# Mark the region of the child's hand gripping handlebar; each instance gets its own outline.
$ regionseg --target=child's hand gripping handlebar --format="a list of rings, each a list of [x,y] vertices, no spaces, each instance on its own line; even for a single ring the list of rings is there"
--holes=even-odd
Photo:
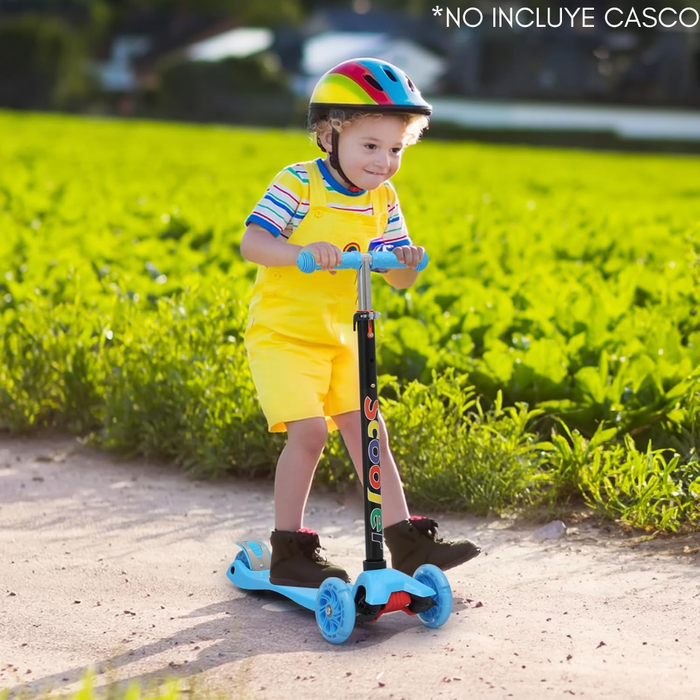
[[[343,252],[341,264],[333,268],[334,270],[349,269],[354,269],[359,270],[362,265],[362,255],[370,255],[372,259],[370,269],[402,269],[407,267],[404,264],[399,262],[396,256],[393,252],[382,252],[378,251],[364,254],[357,251]],[[321,266],[316,263],[312,252],[308,250],[302,250],[299,254],[297,260],[297,266],[299,270],[305,273],[310,273],[321,270]],[[424,253],[416,269],[418,271],[422,271],[428,264],[428,254]]]

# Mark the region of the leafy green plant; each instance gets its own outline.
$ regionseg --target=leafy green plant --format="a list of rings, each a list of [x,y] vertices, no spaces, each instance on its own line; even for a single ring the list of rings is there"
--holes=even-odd
[[[378,328],[378,367],[395,378],[382,385],[382,406],[412,504],[484,512],[545,506],[551,511],[582,498],[603,515],[637,526],[677,530],[699,527],[696,474],[700,441],[700,339],[697,192],[687,185],[697,174],[693,159],[654,155],[590,153],[426,141],[409,151],[395,181],[413,240],[428,249],[432,263],[410,290],[395,290],[376,279],[373,305],[383,313]],[[255,267],[241,260],[238,249],[246,215],[281,166],[318,155],[306,134],[138,122],[97,122],[64,116],[0,113],[0,161],[0,428],[20,432],[55,425],[105,448],[167,457],[200,478],[232,474],[271,476],[285,437],[268,433],[247,365],[243,336]],[[352,467],[338,434],[330,440],[318,470],[319,480],[339,490],[354,480]],[[246,177],[238,177],[230,164],[244,164]]]
[[[543,465],[548,482],[547,500],[551,506],[555,503],[565,503],[582,495],[581,489],[584,483],[584,475],[595,455],[600,453],[604,445],[617,435],[617,428],[605,428],[603,423],[589,441],[577,430],[572,430],[560,419],[555,419],[563,434],[561,434],[553,427],[550,441],[539,442],[539,447],[543,452]]]
[[[449,369],[442,374],[434,373],[429,386],[414,381],[402,387],[395,381],[387,383],[398,398],[382,400],[382,407],[392,438],[392,450],[402,470],[408,497],[413,505],[455,510],[466,510],[477,513],[502,512],[513,506],[527,505],[538,498],[541,479],[535,457],[539,448],[535,435],[527,431],[528,425],[542,411],[528,410],[526,405],[503,408],[499,394],[493,407],[485,412],[465,377]]]
[[[700,520],[700,463],[696,460],[690,464],[683,465],[678,454],[666,455],[670,450],[663,449],[653,450],[650,443],[645,452],[638,451],[630,436],[624,436],[624,448],[619,445],[609,451],[595,453],[582,476],[582,488],[586,501],[604,515],[618,519],[629,526],[652,530],[668,530],[674,532],[684,529],[693,529]]]
[[[185,692],[193,700],[219,700],[224,696],[220,693],[216,693],[199,688],[195,680],[191,688],[184,689],[182,680],[171,676],[162,682],[151,682],[145,688],[138,680],[133,680],[125,687],[120,688],[116,682],[109,685],[104,688],[95,688],[95,674],[94,669],[90,667],[82,675],[80,688],[76,692],[63,695],[68,700],[96,700],[100,698],[106,700],[179,700]],[[28,700],[33,697],[38,698],[51,697],[48,692],[33,696],[24,690],[13,696],[23,700]],[[0,700],[5,700],[9,699],[10,689],[0,691]]]

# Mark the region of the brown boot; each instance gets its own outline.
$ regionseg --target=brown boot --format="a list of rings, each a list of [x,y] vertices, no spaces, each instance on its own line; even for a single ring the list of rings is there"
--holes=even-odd
[[[419,516],[413,516],[409,519],[401,521],[384,529],[384,538],[391,553],[392,567],[408,575],[413,575],[417,568],[425,563],[434,564],[444,571],[476,557],[480,552],[481,548],[467,539],[454,542],[437,538],[437,521]]]
[[[272,531],[270,539],[272,547],[270,570],[270,583],[277,585],[318,588],[326,578],[337,577],[344,581],[349,582],[348,574],[344,569],[329,562],[320,556],[319,552],[320,546],[318,534],[306,527],[297,531],[281,531],[276,529]]]

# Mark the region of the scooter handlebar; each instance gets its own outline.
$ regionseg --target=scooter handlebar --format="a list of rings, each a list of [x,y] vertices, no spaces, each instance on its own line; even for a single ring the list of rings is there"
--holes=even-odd
[[[404,264],[399,262],[396,256],[393,252],[389,252],[376,251],[370,253],[372,260],[370,269],[402,269],[406,267]],[[297,257],[297,266],[299,270],[305,273],[310,273],[321,270],[321,266],[316,263],[312,252],[308,250],[302,250]],[[362,264],[362,255],[359,251],[343,252],[341,264],[333,268],[334,270],[351,269],[359,270]],[[427,253],[424,252],[421,260],[416,270],[421,271],[427,267],[429,260]]]

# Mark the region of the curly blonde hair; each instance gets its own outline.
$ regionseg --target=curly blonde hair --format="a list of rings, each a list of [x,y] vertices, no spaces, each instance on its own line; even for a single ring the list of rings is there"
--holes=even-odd
[[[420,139],[424,130],[429,127],[429,118],[425,115],[402,112],[363,112],[335,107],[326,110],[322,113],[312,111],[308,116],[307,127],[310,132],[310,138],[317,140],[322,133],[332,128],[336,129],[339,133],[361,119],[366,118],[379,119],[384,116],[396,116],[404,120],[405,127],[404,146],[417,144]]]

